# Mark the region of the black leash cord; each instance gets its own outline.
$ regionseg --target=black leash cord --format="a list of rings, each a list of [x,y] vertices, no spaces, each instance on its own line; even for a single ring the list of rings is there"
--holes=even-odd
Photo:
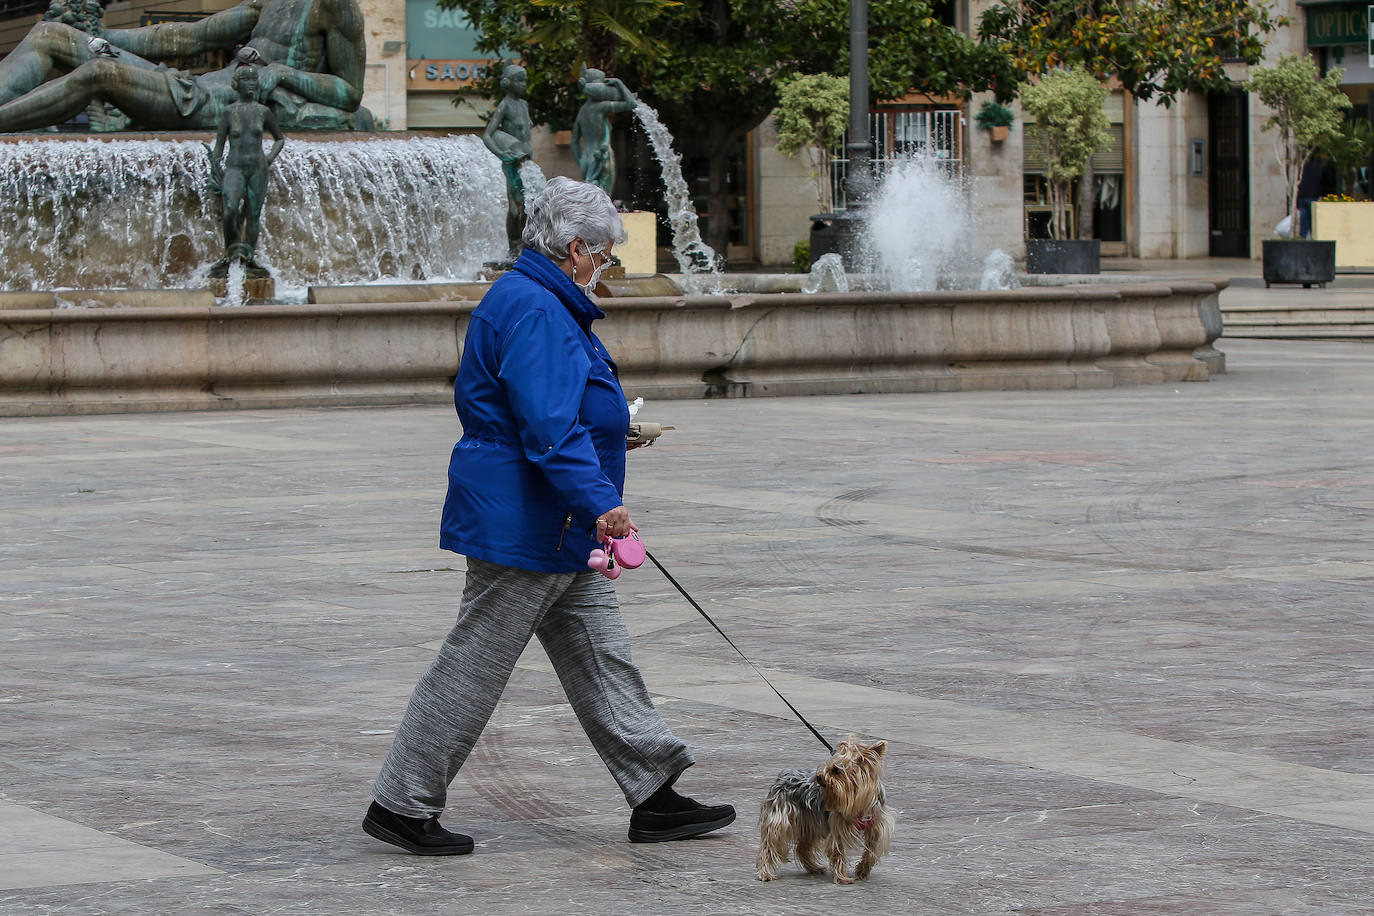
[[[750,666],[784,703],[800,721],[825,747],[833,756],[834,748],[825,738],[772,683],[756,665],[749,659],[720,627],[655,557],[646,549],[646,555],[665,577],[692,606]]]

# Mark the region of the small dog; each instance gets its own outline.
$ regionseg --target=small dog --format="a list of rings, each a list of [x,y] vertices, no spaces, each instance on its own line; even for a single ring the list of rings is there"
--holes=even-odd
[[[888,853],[895,820],[885,807],[885,794],[881,777],[886,741],[865,745],[851,735],[839,744],[833,756],[811,774],[795,768],[781,772],[760,808],[760,846],[756,862],[758,879],[766,881],[775,879],[780,868],[785,865],[793,848],[798,862],[810,875],[826,872],[818,859],[818,847],[823,841],[830,868],[838,885],[866,878],[881,857]],[[852,877],[848,874],[847,850],[862,846],[863,852]]]

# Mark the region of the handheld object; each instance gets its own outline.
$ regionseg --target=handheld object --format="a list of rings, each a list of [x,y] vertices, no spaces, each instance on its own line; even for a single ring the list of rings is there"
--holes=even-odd
[[[631,532],[629,536],[622,538],[608,538],[603,547],[592,550],[587,561],[588,567],[613,580],[619,577],[623,569],[634,569],[642,565],[648,552],[636,532]]]
[[[666,430],[674,430],[675,426],[665,426],[657,423],[645,422],[634,422],[629,425],[626,436],[627,444],[632,445],[638,444],[651,445]]]

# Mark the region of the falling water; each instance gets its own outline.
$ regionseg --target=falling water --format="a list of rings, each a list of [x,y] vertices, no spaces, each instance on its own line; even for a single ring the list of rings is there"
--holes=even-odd
[[[221,303],[226,306],[241,306],[245,304],[246,294],[245,286],[246,274],[246,269],[242,261],[236,259],[229,265],[226,283],[226,297]]]
[[[634,111],[650,141],[661,167],[673,240],[673,252],[688,292],[695,293],[721,289],[723,281],[715,251],[701,239],[695,210],[682,174],[680,156],[672,147],[672,137],[653,108],[640,101]]]
[[[547,183],[547,178],[537,164],[531,159],[525,159],[520,163],[518,170],[524,189],[527,203],[537,196],[542,193]]]
[[[498,164],[477,138],[466,136],[326,142],[289,141],[271,169],[257,254],[282,286],[474,277],[482,264],[505,251],[503,180]],[[0,289],[173,287],[203,284],[208,266],[223,255],[218,198],[205,190],[209,162],[201,142],[186,140],[24,140],[0,143]]]
[[[1006,289],[1017,285],[1011,257],[998,249],[981,258],[977,231],[967,189],[962,181],[948,174],[946,162],[928,157],[916,157],[898,162],[888,171],[867,209],[864,233],[865,262],[859,268],[876,273],[881,283],[891,289],[913,291],[944,289]]]

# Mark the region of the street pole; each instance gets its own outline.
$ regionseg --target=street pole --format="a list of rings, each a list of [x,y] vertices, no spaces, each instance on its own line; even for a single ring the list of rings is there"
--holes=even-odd
[[[855,271],[862,268],[863,209],[873,190],[873,179],[869,111],[867,0],[850,0],[849,138],[844,148],[847,164],[844,186],[846,201],[843,211],[815,215],[811,228],[811,254],[813,262],[825,254],[835,253],[841,257],[847,270]]]
[[[872,189],[872,174],[869,102],[867,11],[867,0],[850,0],[850,29],[849,40],[850,60],[849,89],[850,112],[849,119],[849,141],[845,146],[848,160],[846,186],[846,208],[860,207],[868,198]]]

